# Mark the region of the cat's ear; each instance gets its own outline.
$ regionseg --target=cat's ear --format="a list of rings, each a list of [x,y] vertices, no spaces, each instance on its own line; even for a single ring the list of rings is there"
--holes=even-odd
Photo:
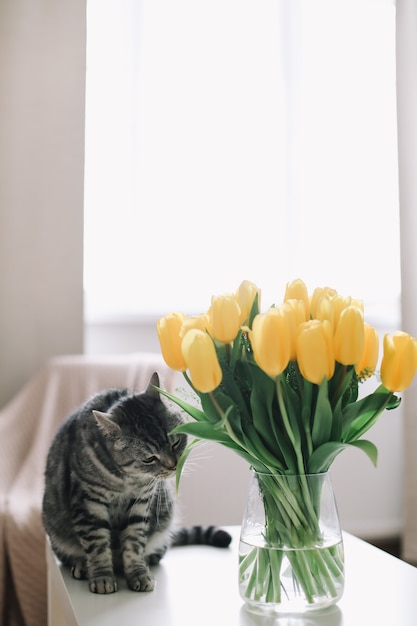
[[[94,417],[100,430],[104,436],[114,437],[120,435],[121,431],[119,426],[112,419],[110,414],[102,412],[97,410],[93,410]]]
[[[160,387],[160,383],[159,376],[157,372],[154,372],[151,377],[150,381],[146,390],[146,394],[154,399],[159,400],[161,400],[159,392],[153,387]]]

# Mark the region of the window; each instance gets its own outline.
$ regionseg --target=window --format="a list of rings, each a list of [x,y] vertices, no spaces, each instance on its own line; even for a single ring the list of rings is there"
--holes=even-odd
[[[207,310],[211,294],[234,290],[244,278],[261,286],[263,307],[281,299],[286,282],[300,276],[310,289],[322,284],[366,300],[366,305],[395,305],[400,292],[395,85],[395,6],[391,0],[263,0],[259,2],[236,0],[88,0],[88,26],[85,224],[85,283],[87,316],[160,315],[175,309],[190,314]]]

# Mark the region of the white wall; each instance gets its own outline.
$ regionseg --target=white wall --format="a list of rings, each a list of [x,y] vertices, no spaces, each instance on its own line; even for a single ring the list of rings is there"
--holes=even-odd
[[[49,356],[62,353],[81,352],[83,348],[83,304],[82,281],[85,57],[85,0],[58,2],[51,0],[1,0],[0,5],[0,406],[7,401]]]
[[[346,450],[335,460],[331,471],[339,512],[344,529],[364,538],[376,539],[400,535],[403,525],[403,418],[401,408],[391,412],[386,412],[370,432],[369,438],[377,445],[379,453],[378,465],[376,469],[364,454],[357,450]],[[239,524],[243,513],[249,476],[247,464],[231,451],[211,443],[205,443],[201,448],[197,447],[188,459],[186,472],[180,485],[179,500],[184,521],[191,523],[197,523],[202,520],[212,523]],[[156,331],[156,319],[148,319],[143,322],[130,318],[126,323],[109,322],[87,323],[85,329],[85,348],[88,353],[102,354],[118,352],[143,351],[160,352]],[[399,325],[394,320],[392,326],[378,328],[381,337],[385,331],[392,333]],[[179,386],[183,383],[179,373]],[[378,327],[376,321],[368,320]]]

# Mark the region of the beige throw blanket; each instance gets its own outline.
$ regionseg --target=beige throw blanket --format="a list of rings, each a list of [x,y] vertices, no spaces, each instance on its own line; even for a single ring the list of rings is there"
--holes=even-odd
[[[153,371],[159,371],[162,386],[169,391],[173,391],[177,374],[169,370],[158,354],[137,353],[128,355],[104,357],[66,356],[52,359],[17,395],[0,413],[0,529],[1,537],[0,560],[0,624],[6,626],[47,626],[47,601],[45,541],[40,512],[43,489],[43,472],[50,442],[60,423],[68,413],[96,392],[108,387],[123,386],[139,391],[145,390]]]

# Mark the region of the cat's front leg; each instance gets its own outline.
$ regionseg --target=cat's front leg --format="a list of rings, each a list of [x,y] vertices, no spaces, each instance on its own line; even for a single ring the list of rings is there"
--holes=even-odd
[[[97,540],[91,543],[87,554],[87,568],[89,584],[89,588],[92,593],[104,594],[108,594],[116,592],[118,588],[116,579],[113,571],[112,554],[110,540],[110,534],[103,530],[99,533],[97,528]]]
[[[152,591],[155,587],[155,580],[148,567],[145,558],[145,546],[134,529],[130,528],[125,531],[122,537],[123,565],[125,577],[129,588],[135,591]]]
[[[117,582],[114,574],[112,553],[111,546],[111,535],[109,523],[104,514],[87,521],[86,517],[82,520],[77,521],[76,528],[80,542],[86,556],[86,576],[89,582],[89,588],[92,593],[105,594],[113,593],[117,591]],[[95,503],[95,513],[97,514],[98,505]],[[106,512],[106,507],[102,506],[102,513]]]
[[[87,568],[89,584],[89,588],[92,593],[104,594],[108,594],[116,592],[118,588],[112,565],[112,556],[110,548],[101,544],[102,547],[94,551],[94,554],[88,556],[87,561]]]

